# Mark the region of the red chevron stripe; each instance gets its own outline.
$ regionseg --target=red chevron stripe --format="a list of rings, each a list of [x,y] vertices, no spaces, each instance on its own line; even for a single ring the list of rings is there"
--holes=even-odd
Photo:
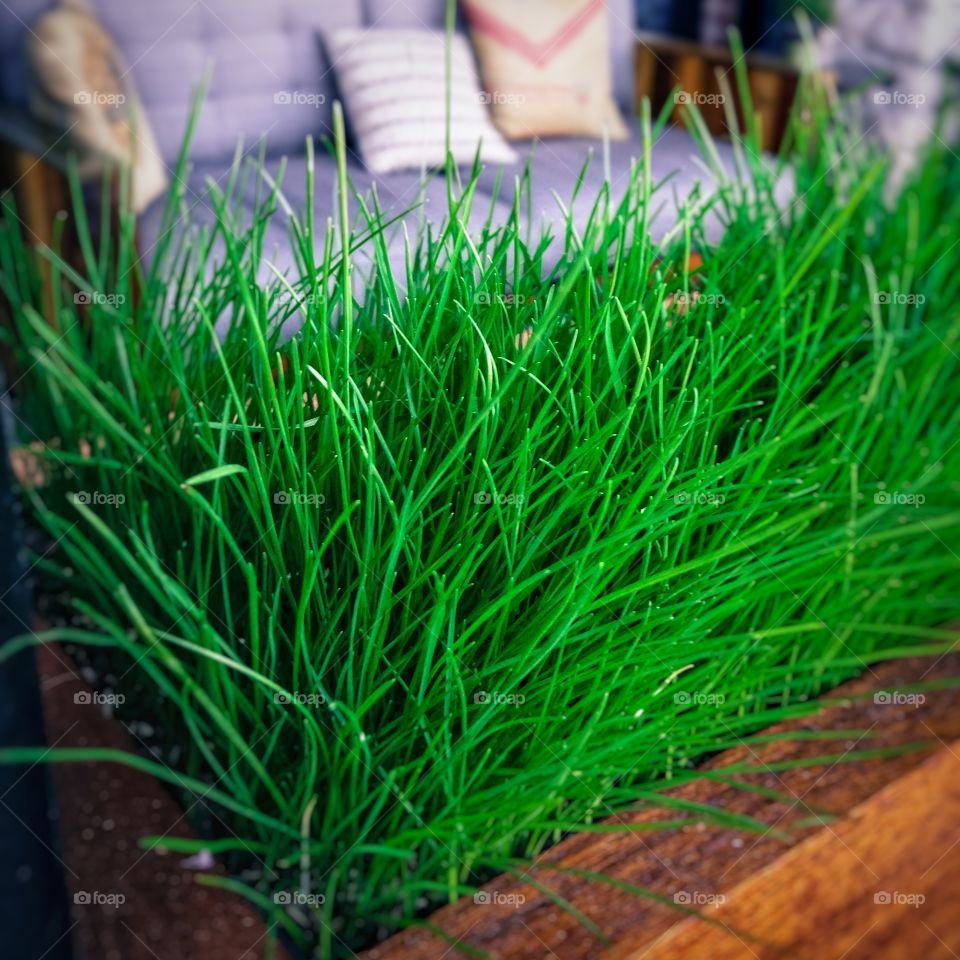
[[[563,25],[546,41],[538,42],[527,37],[497,16],[471,2],[464,2],[461,7],[472,28],[487,34],[539,66],[543,66],[579,35],[597,13],[605,7],[606,0],[588,0],[585,6]]]

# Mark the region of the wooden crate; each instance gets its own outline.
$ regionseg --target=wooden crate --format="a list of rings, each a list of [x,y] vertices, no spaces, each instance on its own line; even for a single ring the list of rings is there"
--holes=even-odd
[[[639,34],[635,49],[635,93],[638,104],[643,97],[649,98],[654,114],[672,101],[675,105],[670,117],[673,123],[683,123],[687,107],[683,100],[695,101],[711,133],[720,137],[730,134],[727,113],[722,98],[729,93],[733,99],[731,106],[739,127],[744,130],[746,118],[736,82],[734,55],[729,48],[707,46],[690,41],[649,34]],[[759,126],[763,150],[777,151],[781,146],[800,83],[801,73],[798,67],[787,61],[760,54],[750,54],[744,57],[754,118]],[[832,84],[830,74],[817,74],[825,88]]]

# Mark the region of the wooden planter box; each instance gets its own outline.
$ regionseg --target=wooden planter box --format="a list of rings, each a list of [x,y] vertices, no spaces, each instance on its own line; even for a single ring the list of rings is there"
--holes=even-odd
[[[960,675],[960,653],[936,660],[912,659],[884,663],[833,693],[830,707],[805,720],[786,723],[704,764],[708,776],[679,786],[673,797],[755,817],[771,828],[765,835],[704,824],[691,814],[689,827],[644,831],[650,823],[685,816],[682,810],[644,807],[617,820],[618,831],[569,837],[544,854],[527,876],[563,897],[600,935],[522,878],[504,875],[484,886],[482,894],[436,911],[424,927],[408,929],[362,955],[363,960],[453,960],[484,955],[502,960],[669,960],[779,960],[785,956],[823,960],[882,960],[955,957],[960,946],[960,880],[960,691],[949,685],[925,693],[920,703],[898,690]],[[270,938],[257,911],[232,894],[200,885],[182,856],[138,849],[137,839],[146,834],[190,835],[183,812],[157,780],[114,764],[63,764],[55,767],[70,893],[106,888],[125,897],[118,909],[74,904],[74,937],[90,956],[130,960],[246,960],[271,956]],[[97,745],[132,750],[130,738],[118,723],[74,701],[89,691],[59,647],[39,652],[49,741],[59,746]],[[630,885],[655,892],[659,901],[631,892]],[[601,872],[619,886],[589,878]],[[849,759],[859,751],[872,751],[869,758]],[[760,772],[737,773],[739,764]],[[730,786],[731,777],[751,790]]]

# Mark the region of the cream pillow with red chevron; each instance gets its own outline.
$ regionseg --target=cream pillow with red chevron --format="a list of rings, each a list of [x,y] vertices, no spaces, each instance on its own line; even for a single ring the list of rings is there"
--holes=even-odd
[[[573,136],[625,138],[628,133],[613,96],[608,14],[605,0],[464,0],[461,6],[468,22],[493,120],[506,137],[513,139],[559,136]]]

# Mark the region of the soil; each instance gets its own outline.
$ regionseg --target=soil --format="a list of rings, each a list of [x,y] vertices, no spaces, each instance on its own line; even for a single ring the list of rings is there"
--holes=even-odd
[[[288,954],[274,943],[258,911],[236,894],[196,883],[198,872],[226,875],[220,867],[191,869],[186,855],[139,848],[139,838],[149,835],[193,836],[182,808],[161,782],[146,774],[115,763],[69,763],[54,765],[75,953],[79,960],[287,960]],[[60,747],[96,746],[135,752],[136,747],[122,726],[93,701],[95,696],[61,648],[53,644],[38,651],[48,743]]]

